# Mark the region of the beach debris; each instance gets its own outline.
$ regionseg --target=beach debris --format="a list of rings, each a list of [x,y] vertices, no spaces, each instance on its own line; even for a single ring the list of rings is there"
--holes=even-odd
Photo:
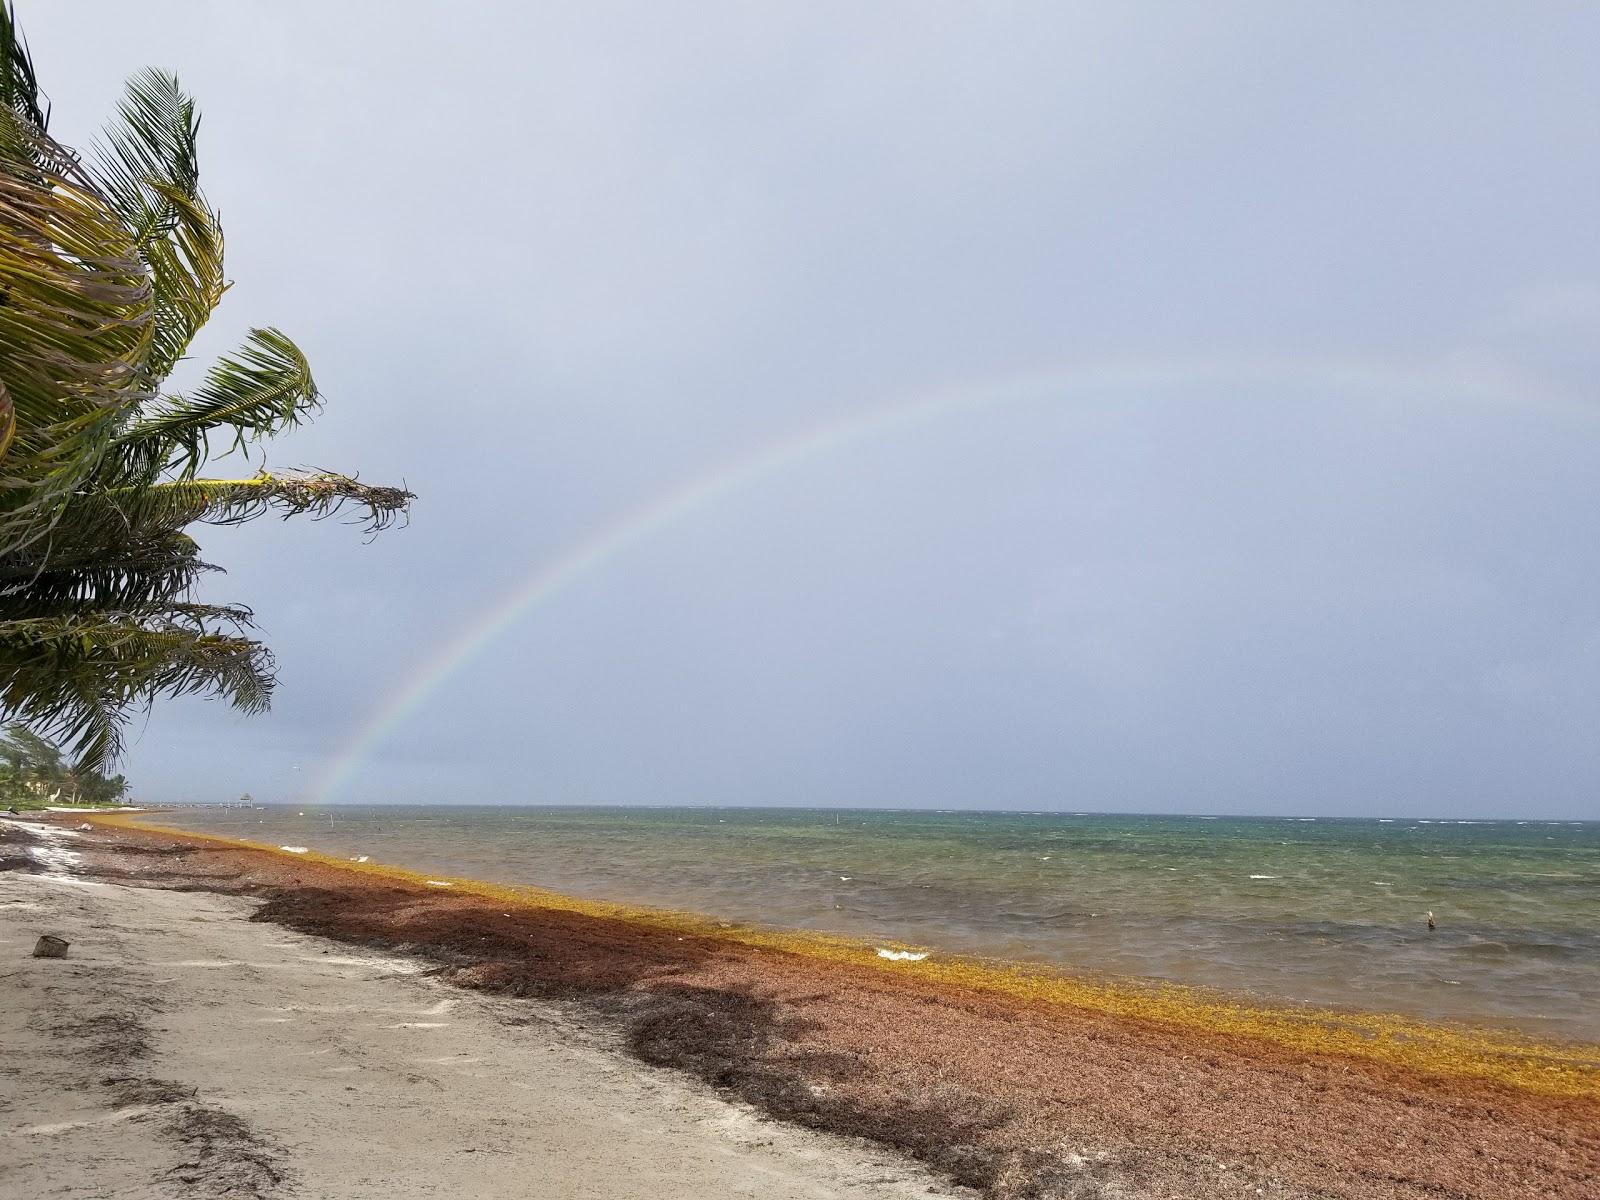
[[[33,957],[44,958],[65,958],[70,944],[62,938],[51,935],[42,935],[37,939],[33,952]]]
[[[349,860],[354,862],[363,863],[369,861],[369,855],[360,855],[358,856],[351,856]]]
[[[89,822],[84,822],[75,827],[78,832],[88,832],[92,831],[94,827]]]
[[[303,854],[308,852],[308,847],[284,845],[279,847],[283,851],[296,854]]]
[[[929,952],[916,952],[881,948],[876,948],[877,957],[893,961],[921,961],[929,957]]]
[[[1430,909],[1426,916],[1426,922],[1428,930],[1433,931],[1436,929],[1436,922],[1434,914]]]

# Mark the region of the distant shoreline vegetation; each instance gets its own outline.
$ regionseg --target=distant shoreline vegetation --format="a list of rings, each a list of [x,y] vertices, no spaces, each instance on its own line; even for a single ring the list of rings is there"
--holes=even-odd
[[[96,770],[70,764],[56,745],[19,726],[5,730],[0,736],[0,807],[22,811],[43,809],[58,805],[114,808],[127,804],[129,783],[121,774],[108,776]]]

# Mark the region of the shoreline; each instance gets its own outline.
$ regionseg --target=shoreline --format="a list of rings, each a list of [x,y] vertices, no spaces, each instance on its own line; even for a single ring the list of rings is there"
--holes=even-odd
[[[441,979],[484,993],[561,999],[618,1028],[636,1058],[679,1069],[786,1122],[874,1139],[998,1197],[1069,1195],[1074,1180],[1122,1195],[1529,1198],[1582,1194],[1600,1178],[1600,1070],[1578,1050],[1472,1037],[1455,1030],[1231,1007],[941,959],[910,963],[863,957],[861,942],[773,932],[463,880],[428,880],[414,872],[246,845],[119,817],[95,817],[83,850],[90,876],[139,885],[262,896],[257,921],[433,961]]]
[[[638,1063],[564,1007],[470,993],[440,981],[413,958],[351,947],[250,920],[259,902],[250,898],[94,882],[67,872],[60,861],[43,872],[0,871],[0,987],[8,1030],[0,1046],[0,1197],[91,1196],[107,1199],[374,1200],[437,1194],[520,1200],[536,1178],[553,1194],[604,1200],[698,1200],[706,1194],[767,1200],[962,1200],[963,1193],[878,1146],[776,1125],[673,1074]],[[39,928],[54,929],[73,941],[66,959],[36,960],[27,955]]]
[[[457,893],[512,905],[634,922],[670,933],[720,939],[750,947],[780,951],[854,967],[868,966],[896,977],[991,992],[1046,1006],[1060,1006],[1198,1031],[1256,1037],[1296,1050],[1369,1059],[1426,1072],[1481,1077],[1552,1095],[1600,1100],[1600,1044],[1539,1038],[1525,1032],[1461,1021],[1424,1020],[1396,1013],[1252,1000],[1197,986],[1157,980],[1095,976],[1055,966],[944,952],[933,954],[924,946],[891,939],[874,940],[810,929],[790,929],[726,920],[710,914],[581,897],[538,887],[424,872],[387,863],[346,859],[309,848],[295,853],[279,846],[158,824],[159,812],[103,813],[86,818],[99,824],[284,857],[391,882],[425,886],[447,885]],[[893,959],[882,952],[925,954],[917,960]]]
[[[1189,818],[1086,820],[852,812],[839,823],[826,811],[581,808],[509,803],[483,806],[424,805],[296,811],[294,806],[174,808],[155,820],[187,830],[275,846],[305,846],[343,861],[361,856],[442,877],[534,885],[546,891],[787,931],[820,931],[889,946],[894,939],[944,960],[1023,965],[1037,973],[1148,990],[1166,985],[1201,1000],[1366,1018],[1370,1013],[1552,1045],[1600,1045],[1600,1010],[1582,998],[1600,992],[1600,939],[1593,900],[1600,827],[1486,831],[1374,824],[1208,823]],[[1439,910],[1436,930],[1425,928],[1429,909]]]

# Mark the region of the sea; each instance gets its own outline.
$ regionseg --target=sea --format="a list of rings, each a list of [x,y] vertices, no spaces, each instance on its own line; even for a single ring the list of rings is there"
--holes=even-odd
[[[481,806],[348,806],[308,808],[292,806],[198,807],[163,812],[161,822],[192,830],[373,860],[443,875],[531,885],[579,896],[699,912],[726,919],[910,943],[938,952],[1044,964],[1079,974],[1169,981],[1221,991],[1246,1000],[1372,1011],[1514,1030],[1547,1040],[1600,1043],[1600,822],[1165,816],[1073,813],[804,809]]]

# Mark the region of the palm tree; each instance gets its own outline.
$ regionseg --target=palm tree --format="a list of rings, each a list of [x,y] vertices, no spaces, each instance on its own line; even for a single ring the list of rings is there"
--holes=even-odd
[[[10,7],[0,7],[0,713],[69,742],[81,765],[95,767],[119,755],[124,720],[159,695],[196,693],[220,697],[250,713],[267,707],[275,679],[271,651],[252,637],[250,609],[195,601],[195,583],[210,570],[185,528],[193,523],[236,524],[273,511],[322,517],[354,507],[372,532],[403,516],[413,495],[405,488],[375,487],[341,473],[252,471],[231,480],[198,477],[219,438],[228,454],[299,425],[322,404],[307,361],[292,341],[276,329],[254,329],[241,350],[218,361],[192,392],[171,394],[164,384],[226,291],[221,224],[199,190],[196,148],[199,120],[194,103],[170,74],[149,70],[131,80],[116,120],[87,160],[51,138],[33,67]]]
[[[71,803],[115,804],[125,800],[129,785],[122,775],[108,776],[80,764],[68,765],[58,747],[24,727],[14,726],[0,732],[0,802],[30,801],[35,803],[53,794]]]
[[[42,787],[59,783],[68,769],[58,748],[47,740],[22,727],[15,726],[0,732],[0,780],[8,793],[20,790],[37,791]]]

